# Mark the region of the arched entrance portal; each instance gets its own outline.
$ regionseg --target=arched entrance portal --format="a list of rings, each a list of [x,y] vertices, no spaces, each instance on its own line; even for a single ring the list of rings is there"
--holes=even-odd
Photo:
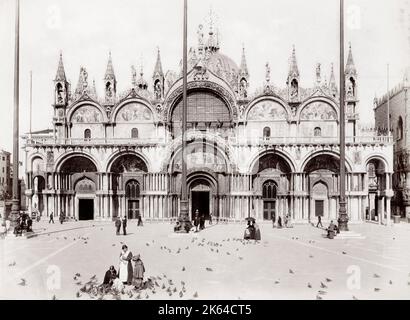
[[[126,187],[126,194],[128,213],[127,215],[128,219],[137,219],[140,215],[140,184],[135,180],[131,180],[127,182]]]
[[[195,211],[198,210],[200,215],[204,215],[205,219],[209,219],[211,196],[211,188],[209,182],[206,180],[200,178],[196,180],[191,184],[190,193],[190,199],[191,215],[193,220],[195,213]]]
[[[266,220],[272,220],[270,219],[276,220],[276,202],[277,190],[277,186],[275,182],[271,180],[267,181],[263,184],[263,193],[262,191],[263,199],[263,219]]]
[[[81,220],[94,220],[94,214],[95,188],[95,184],[91,179],[84,178],[76,183],[75,188],[77,201],[77,205],[78,219]]]

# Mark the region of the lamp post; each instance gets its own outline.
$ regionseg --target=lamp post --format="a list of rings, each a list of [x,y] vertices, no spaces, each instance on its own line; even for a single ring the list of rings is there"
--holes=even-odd
[[[345,184],[346,175],[345,172],[345,95],[344,60],[344,0],[340,0],[340,188],[339,211],[338,226],[340,231],[348,231],[348,218],[346,205]]]
[[[187,173],[186,154],[187,138],[186,140],[187,120],[187,0],[184,0],[184,8],[183,31],[183,99],[182,122],[182,137],[181,162],[182,166],[181,183],[181,188],[180,211],[178,220],[180,224],[179,229],[176,229],[176,232],[189,232],[192,226],[191,222],[189,218],[189,210],[187,190]]]
[[[19,180],[19,0],[16,0],[16,7],[15,30],[15,54],[14,77],[14,99],[13,122],[13,170],[12,199],[12,203],[10,217],[11,226],[14,227],[16,223],[20,210]]]

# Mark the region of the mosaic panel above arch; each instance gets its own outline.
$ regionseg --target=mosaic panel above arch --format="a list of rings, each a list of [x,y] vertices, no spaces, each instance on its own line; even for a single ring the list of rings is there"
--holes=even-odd
[[[336,112],[332,106],[327,103],[321,101],[317,101],[309,104],[303,109],[300,116],[300,120],[337,120],[337,116]]]
[[[100,111],[95,107],[90,105],[86,105],[78,108],[73,114],[71,120],[74,123],[97,123],[102,122],[103,118],[103,117]]]
[[[115,119],[116,122],[134,122],[147,121],[151,121],[153,120],[153,116],[152,112],[148,107],[143,104],[135,102],[131,103],[129,103],[121,107],[121,108],[118,112]]]
[[[256,120],[287,120],[287,113],[285,109],[282,105],[275,101],[269,100],[265,100],[260,102],[259,102],[253,106],[249,112],[247,117],[249,121]]]

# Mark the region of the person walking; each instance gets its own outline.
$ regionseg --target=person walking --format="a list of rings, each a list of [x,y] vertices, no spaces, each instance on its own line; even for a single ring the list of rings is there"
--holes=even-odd
[[[49,223],[51,223],[51,221],[54,225],[54,219],[53,212],[51,212],[49,218]]]
[[[319,226],[320,225],[323,229],[323,226],[321,220],[321,215],[319,215],[317,216],[318,220],[316,227],[317,229]]]
[[[128,249],[127,245],[123,245],[120,255],[119,277],[119,278],[123,284],[131,285],[132,283],[133,273],[132,262],[131,264],[132,256],[132,252]]]
[[[142,220],[141,215],[138,215],[138,221],[137,226],[143,226],[143,224]]]
[[[120,235],[121,221],[120,217],[118,216],[115,222],[116,231],[116,235]]]
[[[212,225],[212,213],[210,213],[209,216],[209,225]]]
[[[127,219],[127,218],[125,215],[122,221],[123,233],[125,235],[126,235]]]
[[[200,217],[200,230],[204,230],[205,228],[205,217],[203,213]]]
[[[132,258],[135,263],[134,265],[133,278],[133,284],[136,290],[141,289],[143,285],[143,281],[145,269],[144,265],[141,259],[140,258],[140,254],[139,254]]]
[[[272,225],[272,227],[275,228],[275,215],[273,212],[271,215]]]

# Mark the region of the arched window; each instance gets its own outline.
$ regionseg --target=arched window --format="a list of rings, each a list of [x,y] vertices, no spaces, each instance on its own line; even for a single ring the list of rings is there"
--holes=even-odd
[[[271,134],[271,129],[269,127],[265,127],[263,130],[263,138],[270,138]]]
[[[316,127],[314,130],[314,136],[316,137],[320,137],[321,135],[321,128],[320,127]]]
[[[134,199],[139,198],[140,194],[140,187],[139,183],[136,180],[132,180],[128,182],[126,186],[126,197],[129,199]]]
[[[138,129],[136,128],[132,128],[131,133],[131,138],[138,138]]]
[[[90,129],[86,129],[84,132],[84,139],[86,140],[90,140],[91,138],[91,131]]]
[[[400,116],[398,121],[397,128],[397,140],[399,140],[403,139],[403,121],[401,116]]]
[[[277,189],[276,183],[272,181],[268,181],[264,183],[263,188],[263,199],[276,199]]]

